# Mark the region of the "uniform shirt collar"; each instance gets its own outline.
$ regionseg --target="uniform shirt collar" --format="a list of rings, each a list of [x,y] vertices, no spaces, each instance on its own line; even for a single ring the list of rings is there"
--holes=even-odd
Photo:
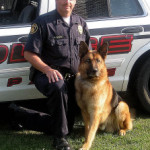
[[[79,24],[80,22],[78,15],[77,15],[74,13],[72,13],[71,18],[73,24]]]
[[[77,17],[77,15],[73,13],[72,13],[70,17],[70,25],[73,24],[79,24],[79,17]],[[64,23],[64,21],[62,17],[60,15],[56,9],[56,23],[57,25],[60,24]]]

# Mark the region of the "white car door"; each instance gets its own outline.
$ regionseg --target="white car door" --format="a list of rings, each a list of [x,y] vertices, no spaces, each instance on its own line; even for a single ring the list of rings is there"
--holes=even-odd
[[[37,16],[38,8],[39,8],[36,2],[36,5],[29,4],[27,0],[6,0],[1,2],[0,3],[0,101],[7,101],[16,100],[31,99],[41,97],[41,95],[30,82],[28,78],[30,65],[24,58],[23,54],[25,43],[27,39],[27,37],[30,31],[30,25],[32,20]],[[34,17],[30,18],[34,13],[36,13]],[[26,14],[21,14],[21,13],[25,13]],[[22,15],[21,17],[20,19],[20,15]]]

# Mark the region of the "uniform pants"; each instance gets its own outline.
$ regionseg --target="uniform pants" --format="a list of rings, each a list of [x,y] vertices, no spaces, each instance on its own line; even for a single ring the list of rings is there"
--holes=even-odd
[[[34,79],[34,83],[37,89],[46,96],[48,97],[48,102],[47,100],[46,104],[48,111],[48,113],[44,113],[28,109],[24,109],[26,113],[25,113],[26,118],[23,122],[23,126],[27,129],[42,131],[53,135],[58,137],[60,136],[61,137],[66,135],[72,130],[74,122],[75,113],[77,109],[77,105],[75,101],[74,78],[73,77],[68,80],[60,80],[56,82],[52,83],[49,83],[47,78],[45,74],[38,72],[35,77]]]

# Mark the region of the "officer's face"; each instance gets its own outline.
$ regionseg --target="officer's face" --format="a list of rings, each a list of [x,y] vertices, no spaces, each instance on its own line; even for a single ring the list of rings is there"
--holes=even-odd
[[[66,17],[70,16],[75,5],[76,4],[76,0],[56,0],[56,6],[57,10],[60,14],[61,16]]]

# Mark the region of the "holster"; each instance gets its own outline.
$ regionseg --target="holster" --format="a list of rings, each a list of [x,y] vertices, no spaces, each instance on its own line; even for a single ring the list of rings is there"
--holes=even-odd
[[[32,81],[33,81],[35,75],[37,70],[32,66],[30,67],[29,80]]]

